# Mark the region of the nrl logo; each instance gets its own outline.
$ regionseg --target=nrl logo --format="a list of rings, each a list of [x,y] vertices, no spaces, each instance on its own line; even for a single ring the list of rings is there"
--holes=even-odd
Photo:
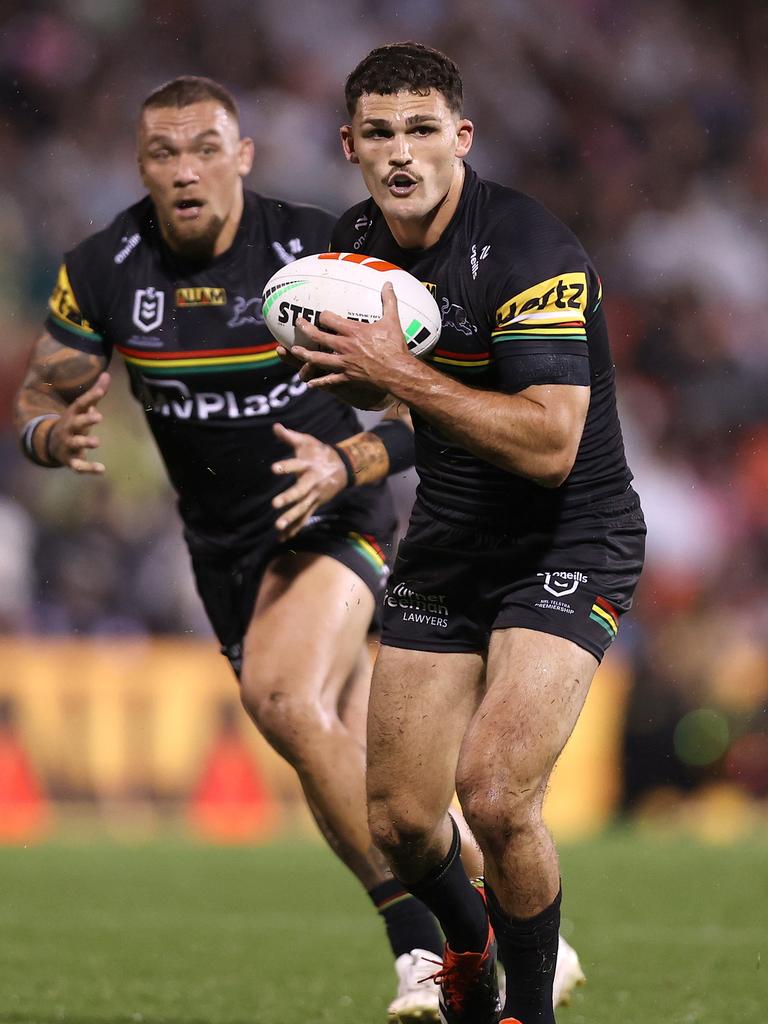
[[[146,333],[156,329],[162,323],[164,311],[164,292],[156,290],[153,286],[148,288],[136,290],[133,311],[133,323],[141,330]]]
[[[556,597],[562,597],[574,593],[580,583],[586,583],[588,579],[587,575],[577,571],[561,571],[557,572],[539,572],[536,576],[544,578],[543,587],[546,591]]]

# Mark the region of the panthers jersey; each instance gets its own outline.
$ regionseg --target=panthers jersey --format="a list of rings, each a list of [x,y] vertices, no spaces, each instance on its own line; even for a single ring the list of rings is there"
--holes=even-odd
[[[480,178],[468,166],[457,212],[436,244],[426,249],[407,250],[398,247],[378,207],[369,198],[342,215],[331,238],[332,250],[371,254],[399,265],[419,278],[433,292],[443,316],[440,340],[428,358],[433,367],[471,387],[513,394],[537,384],[573,384],[591,387],[589,410],[573,470],[561,488],[548,489],[487,463],[450,440],[415,411],[416,453],[420,497],[434,506],[495,517],[511,527],[531,526],[625,492],[632,478],[626,462],[615,397],[615,377],[601,301],[601,285],[592,264],[573,233],[539,203],[527,195]]]
[[[192,545],[202,550],[245,546],[275,521],[270,499],[287,483],[270,472],[271,463],[288,453],[271,432],[275,421],[333,443],[360,430],[354,411],[331,397],[309,389],[276,355],[276,343],[265,326],[261,308],[262,289],[272,273],[298,256],[327,250],[333,217],[317,208],[280,202],[246,191],[243,216],[231,248],[201,266],[184,262],[163,243],[149,197],[122,212],[108,228],[88,238],[65,256],[50,303],[46,329],[63,344],[109,359],[115,350],[127,364],[134,396],[140,401],[178,496],[180,509]]]

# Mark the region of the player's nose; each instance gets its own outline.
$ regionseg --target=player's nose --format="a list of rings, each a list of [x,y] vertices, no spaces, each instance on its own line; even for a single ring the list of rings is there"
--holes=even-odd
[[[411,161],[411,156],[409,142],[405,136],[394,136],[390,155],[390,163],[398,166],[406,164]]]
[[[174,179],[174,184],[181,187],[197,183],[200,177],[198,170],[192,161],[183,159],[178,162],[175,170]]]

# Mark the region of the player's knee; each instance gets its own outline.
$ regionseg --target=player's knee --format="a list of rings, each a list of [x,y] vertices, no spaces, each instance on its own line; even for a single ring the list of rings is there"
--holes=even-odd
[[[498,780],[464,770],[457,773],[457,792],[468,826],[482,847],[487,850],[505,846],[540,823],[543,788],[542,780],[526,778]]]
[[[402,849],[416,850],[425,843],[436,827],[434,816],[411,797],[398,798],[386,797],[377,798],[369,796],[368,811],[369,829],[375,845],[386,855],[391,855]]]
[[[262,734],[274,749],[293,765],[299,767],[310,759],[318,734],[323,728],[323,711],[318,702],[306,696],[290,692],[286,685],[275,679],[270,686],[256,685],[244,678],[241,687],[241,698],[245,709]]]

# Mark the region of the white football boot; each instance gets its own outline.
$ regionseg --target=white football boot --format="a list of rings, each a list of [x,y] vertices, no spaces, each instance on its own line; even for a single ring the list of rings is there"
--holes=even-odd
[[[396,959],[395,966],[398,982],[397,995],[388,1008],[389,1021],[404,1024],[429,1024],[440,1021],[438,1004],[439,986],[430,978],[441,965],[441,958],[433,952],[415,948],[409,953],[405,953]]]
[[[575,950],[561,935],[559,939],[558,952],[553,987],[553,1003],[554,1007],[568,1006],[570,1002],[575,987],[585,984],[586,978]]]

